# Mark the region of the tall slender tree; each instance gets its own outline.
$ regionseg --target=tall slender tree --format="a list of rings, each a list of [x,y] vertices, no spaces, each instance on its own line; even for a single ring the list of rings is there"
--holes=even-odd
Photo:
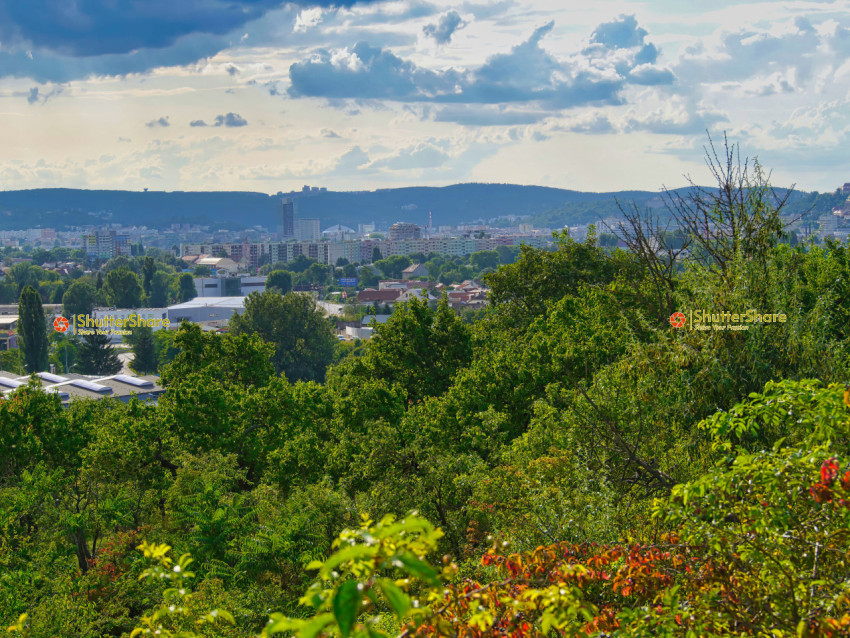
[[[19,302],[19,316],[18,329],[26,370],[30,373],[44,371],[48,366],[48,341],[45,317],[40,295],[32,286],[26,286],[22,291]]]

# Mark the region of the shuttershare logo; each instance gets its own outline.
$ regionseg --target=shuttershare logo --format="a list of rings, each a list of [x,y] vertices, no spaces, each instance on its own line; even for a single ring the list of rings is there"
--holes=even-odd
[[[60,333],[64,333],[68,330],[69,326],[68,320],[64,317],[60,316],[55,319],[53,323],[53,326],[56,331]]]
[[[756,325],[787,323],[787,315],[783,313],[762,313],[754,309],[749,309],[742,312],[722,311],[718,312],[707,310],[688,310],[687,315],[683,312],[678,311],[672,314],[669,319],[672,328],[681,329],[686,327],[690,331],[744,331],[749,330],[751,326]]]
[[[65,333],[72,329],[73,334],[84,336],[96,334],[114,336],[127,336],[132,334],[135,327],[146,327],[155,329],[170,328],[170,320],[162,317],[145,317],[137,313],[133,313],[126,316],[102,316],[97,318],[84,314],[73,315],[70,320],[62,316],[56,317],[53,322],[54,331],[61,333]]]
[[[669,320],[671,324],[674,328],[683,328],[686,323],[686,319],[685,315],[681,312],[676,312],[671,315]]]

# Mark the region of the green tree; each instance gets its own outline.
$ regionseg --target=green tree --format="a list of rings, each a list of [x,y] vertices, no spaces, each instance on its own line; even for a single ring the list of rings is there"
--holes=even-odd
[[[178,298],[180,302],[185,302],[195,298],[197,294],[192,275],[188,273],[185,273],[180,275],[178,282]]]
[[[136,274],[128,269],[123,268],[109,271],[107,275],[105,286],[104,286],[113,305],[118,308],[139,308],[142,304],[143,289]]]
[[[380,379],[399,384],[406,391],[409,401],[415,403],[427,396],[441,395],[449,388],[457,372],[469,364],[472,356],[471,334],[468,326],[461,321],[450,308],[445,295],[440,301],[436,310],[431,310],[425,301],[415,298],[405,304],[398,304],[386,323],[377,326],[369,347],[365,355],[353,361],[351,371],[361,380]]]
[[[290,382],[303,381],[324,381],[326,367],[332,362],[336,340],[329,324],[310,296],[293,292],[283,296],[267,291],[263,293],[250,293],[245,302],[245,313],[232,316],[229,326],[234,335],[256,334],[276,347],[272,360],[277,373],[285,375]]]
[[[275,270],[270,272],[266,281],[266,290],[274,290],[282,294],[288,294],[292,289],[292,273],[285,270]]]
[[[76,281],[72,283],[64,294],[62,300],[64,316],[70,319],[76,315],[81,314],[90,315],[97,302],[97,291],[90,283],[83,281]]]
[[[110,335],[95,333],[82,336],[80,346],[77,352],[78,359],[77,364],[79,373],[91,375],[109,375],[118,373],[122,368],[122,364],[115,349],[111,345]]]
[[[203,264],[196,266],[193,270],[193,276],[201,278],[202,277],[209,277],[213,276],[214,272],[212,268],[208,265]]]
[[[297,273],[301,273],[308,269],[312,264],[317,263],[316,260],[309,258],[302,254],[296,256],[296,258],[287,264],[287,269],[292,272]]]
[[[400,279],[402,276],[402,271],[406,268],[411,265],[411,261],[407,256],[397,255],[393,255],[383,259],[376,261],[374,265],[382,271],[387,278],[396,279]]]
[[[161,270],[159,270],[154,273],[151,284],[150,302],[150,306],[154,308],[162,308],[168,306],[168,296],[171,283],[171,275]]]
[[[469,259],[471,264],[476,270],[481,271],[487,268],[497,268],[500,262],[499,253],[495,250],[486,250],[473,253]]]
[[[157,363],[156,350],[152,328],[145,326],[134,328],[133,335],[132,349],[134,356],[133,360],[129,363],[129,367],[136,373],[145,375],[157,372]]]
[[[372,252],[371,259],[372,263],[379,261],[383,258],[382,252],[378,246],[374,246]]]
[[[149,256],[144,257],[142,270],[143,278],[143,288],[145,295],[149,298],[151,294],[152,279],[156,269],[154,259]]]
[[[48,363],[48,337],[45,317],[40,295],[30,285],[23,289],[20,297],[18,331],[20,338],[20,346],[23,354],[25,369],[30,373],[43,371],[47,369]]]

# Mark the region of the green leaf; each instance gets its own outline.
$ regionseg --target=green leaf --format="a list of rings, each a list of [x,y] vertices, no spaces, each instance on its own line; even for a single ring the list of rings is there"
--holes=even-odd
[[[333,612],[339,626],[343,638],[347,638],[350,634],[360,610],[360,605],[362,598],[362,592],[357,581],[350,580],[343,583],[336,593],[333,600]]]
[[[393,582],[383,579],[378,582],[378,584],[387,601],[395,612],[399,619],[403,619],[404,616],[410,608],[410,601],[407,595],[398,587]]]
[[[426,563],[418,559],[411,554],[407,553],[396,557],[407,569],[410,574],[431,585],[437,587],[441,584],[437,576],[437,572],[430,566]]]

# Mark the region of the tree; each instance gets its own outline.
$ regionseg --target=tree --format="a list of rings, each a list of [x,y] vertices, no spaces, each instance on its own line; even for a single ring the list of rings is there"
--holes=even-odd
[[[151,290],[149,303],[152,308],[162,308],[168,305],[168,295],[171,282],[171,276],[163,271],[159,270],[153,274],[151,285]]]
[[[288,263],[288,270],[295,273],[301,273],[308,269],[311,264],[317,263],[316,260],[309,258],[302,254],[295,257],[295,259]]]
[[[213,276],[214,272],[212,268],[208,265],[203,264],[197,266],[193,269],[193,273],[194,277],[209,277]]]
[[[178,282],[178,298],[180,302],[185,302],[195,298],[197,294],[192,275],[188,273],[184,273],[180,275]]]
[[[456,373],[470,362],[472,355],[471,334],[468,326],[461,321],[450,308],[445,295],[440,301],[436,310],[431,310],[423,300],[416,298],[405,304],[398,304],[386,324],[378,325],[366,354],[357,360],[354,369],[355,375],[363,380],[380,379],[399,384],[406,391],[409,402],[415,403],[427,396],[436,396],[444,393],[450,385]]]
[[[133,360],[129,363],[129,367],[138,374],[151,374],[157,372],[157,361],[155,344],[153,336],[153,330],[147,326],[141,326],[134,329],[132,349],[134,356]]]
[[[76,315],[81,314],[87,315],[91,313],[97,302],[97,291],[94,286],[84,281],[76,281],[72,283],[64,294],[62,300],[64,316],[70,319]]]
[[[326,284],[329,278],[328,267],[322,264],[314,263],[307,270],[304,274],[311,283],[322,285]]]
[[[411,261],[407,256],[397,255],[393,255],[384,259],[378,260],[374,265],[382,271],[387,278],[396,279],[400,279],[404,269],[411,265]]]
[[[79,373],[93,375],[106,375],[117,374],[123,367],[116,351],[111,345],[110,335],[100,334],[95,330],[92,334],[82,335],[81,344],[77,352]]]
[[[292,273],[285,270],[273,270],[268,276],[266,283],[266,289],[270,290],[274,289],[281,294],[288,294],[292,289]]]
[[[481,271],[487,268],[497,268],[500,262],[499,253],[495,250],[486,250],[473,253],[469,258],[470,262],[476,270]]]
[[[152,279],[156,269],[154,259],[149,256],[144,257],[142,270],[143,276],[143,288],[146,296],[150,297],[151,291]]]
[[[716,182],[716,188],[706,188],[698,185],[687,175],[690,186],[689,192],[684,198],[664,188],[662,195],[668,212],[685,234],[693,243],[693,258],[711,270],[720,272],[726,280],[733,260],[738,256],[764,263],[770,249],[781,240],[785,226],[779,215],[793,192],[793,186],[783,192],[776,191],[769,183],[769,176],[757,160],[741,159],[739,146],[729,143],[724,132],[722,153],[718,153],[711,136],[705,151],[707,165]]]
[[[379,247],[375,246],[372,251],[371,259],[372,263],[377,262],[375,261],[379,261],[384,258],[383,257],[382,253]]]
[[[252,293],[246,298],[244,314],[232,316],[229,326],[234,335],[257,334],[276,348],[272,359],[276,372],[284,375],[290,382],[303,381],[324,381],[326,367],[332,362],[336,340],[331,327],[310,296],[297,293],[290,293],[282,296],[270,291],[262,293]]]
[[[105,285],[105,288],[110,299],[116,308],[139,308],[142,304],[142,298],[143,290],[137,275],[128,269],[122,268],[108,272]]]
[[[27,286],[22,291],[19,303],[19,316],[18,329],[26,370],[30,373],[43,371],[47,369],[48,363],[48,340],[46,322],[40,295],[31,286]]]

